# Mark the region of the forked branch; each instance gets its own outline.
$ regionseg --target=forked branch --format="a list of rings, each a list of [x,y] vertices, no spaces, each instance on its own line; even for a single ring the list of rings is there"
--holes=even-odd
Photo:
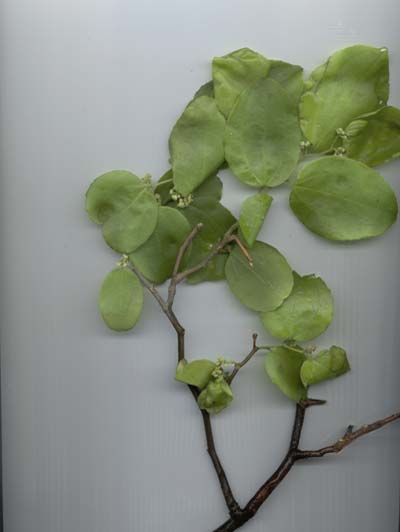
[[[354,426],[349,426],[342,438],[331,445],[314,450],[301,450],[300,442],[306,411],[311,406],[322,405],[325,401],[314,399],[308,399],[297,404],[293,427],[287,453],[275,472],[270,476],[242,509],[235,498],[216,450],[210,415],[205,410],[201,410],[209,455],[217,475],[224,498],[229,512],[230,518],[213,532],[232,532],[240,528],[255,515],[270,495],[288,474],[297,461],[306,459],[323,457],[328,454],[338,453],[356,440],[393,422],[400,419],[400,412],[394,414],[354,430]],[[197,272],[206,267],[211,260],[226,247],[228,243],[235,241],[243,251],[251,266],[251,256],[233,233],[238,228],[236,223],[228,230],[220,241],[214,245],[208,256],[197,265],[186,270],[179,272],[185,252],[202,227],[199,223],[190,233],[180,248],[170,282],[167,301],[163,298],[159,292],[141,273],[133,264],[128,265],[144,286],[154,297],[176,331],[178,340],[178,361],[185,360],[185,330],[178,320],[172,309],[176,293],[177,285],[190,275]],[[241,368],[247,364],[260,349],[269,349],[269,346],[257,346],[257,335],[253,333],[253,341],[251,350],[241,362],[236,364],[232,372],[227,378],[227,382],[231,383]],[[196,387],[188,386],[196,401],[199,393]]]
[[[283,460],[274,473],[268,479],[257,491],[242,510],[238,518],[231,517],[222,525],[213,531],[216,532],[232,532],[240,528],[253,517],[275,489],[283,480],[290,471],[296,462],[303,459],[322,457],[327,454],[338,453],[344,448],[352,443],[359,438],[379,429],[388,424],[400,419],[400,412],[394,414],[385,418],[363,426],[356,430],[351,426],[347,429],[343,437],[331,445],[317,450],[301,450],[299,447],[306,409],[311,406],[323,404],[323,401],[310,399],[296,405],[296,414],[288,451]]]

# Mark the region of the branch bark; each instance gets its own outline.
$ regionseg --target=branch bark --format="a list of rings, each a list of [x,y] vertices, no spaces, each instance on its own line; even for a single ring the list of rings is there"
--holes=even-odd
[[[183,257],[186,250],[201,228],[203,224],[198,224],[192,231],[182,245],[178,254],[174,268],[169,289],[168,299],[165,300],[155,286],[147,280],[139,270],[130,262],[129,267],[138,277],[142,284],[151,294],[155,298],[163,312],[167,317],[177,333],[178,347],[178,362],[185,360],[185,329],[180,323],[172,309],[176,291],[176,287],[179,282],[178,278],[180,265]],[[234,496],[226,474],[219,457],[216,449],[211,420],[209,413],[204,410],[200,410],[202,416],[207,445],[207,450],[219,481],[229,514],[235,518],[241,510],[239,505]],[[232,231],[236,229],[236,226],[232,226],[220,242],[210,254],[212,259],[226,244],[226,240],[231,236]],[[199,392],[195,386],[187,385],[197,403]],[[183,278],[185,278],[190,274],[188,269]],[[202,267],[209,263],[205,260]]]
[[[396,413],[385,418],[363,426],[356,430],[350,425],[346,431],[343,437],[330,446],[315,450],[303,450],[299,449],[300,440],[304,422],[305,412],[308,407],[324,403],[323,401],[311,399],[296,405],[296,414],[289,447],[288,451],[283,460],[271,477],[259,488],[255,494],[246,505],[238,518],[231,517],[213,532],[232,532],[240,528],[253,517],[275,489],[282,481],[290,471],[297,461],[305,459],[322,457],[328,454],[338,453],[343,449],[358,439],[391,423],[400,419],[400,412]]]
[[[177,258],[169,286],[167,304],[168,308],[172,308],[175,298],[177,285],[187,278],[189,276],[197,272],[206,267],[213,258],[221,252],[228,243],[232,241],[232,234],[237,228],[239,224],[235,223],[228,230],[219,242],[216,243],[208,255],[198,264],[180,273],[179,270],[184,253],[201,228],[202,228],[202,224],[197,225],[188,236],[182,245],[177,257]]]
[[[210,415],[206,411],[201,410],[207,444],[207,450],[217,475],[230,516],[231,517],[213,532],[232,532],[240,528],[255,515],[271,494],[284,479],[297,461],[306,459],[319,458],[329,454],[336,454],[355,441],[366,435],[400,419],[400,411],[385,418],[363,426],[355,431],[353,426],[349,426],[343,436],[333,444],[314,450],[303,450],[299,447],[306,411],[309,407],[324,404],[324,400],[308,399],[297,404],[292,432],[287,453],[276,470],[263,484],[242,509],[235,498],[216,450]],[[185,360],[185,330],[180,323],[172,309],[178,284],[192,274],[207,266],[211,259],[224,249],[227,244],[233,240],[240,245],[233,233],[237,227],[237,223],[232,226],[215,246],[207,257],[197,265],[182,272],[179,271],[184,253],[203,225],[199,223],[187,237],[178,254],[168,290],[168,300],[164,299],[155,287],[141,273],[131,262],[129,268],[136,274],[143,285],[154,297],[176,331],[178,342],[178,361]],[[252,349],[242,362],[238,363],[227,380],[230,384],[241,368],[261,349],[267,349],[269,346],[256,346],[257,335],[254,333]],[[199,394],[197,388],[189,385],[190,390],[196,402]],[[251,257],[246,253],[247,258],[251,263]]]

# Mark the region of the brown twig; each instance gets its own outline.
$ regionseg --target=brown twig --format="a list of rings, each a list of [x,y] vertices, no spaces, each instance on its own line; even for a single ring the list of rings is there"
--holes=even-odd
[[[260,349],[267,349],[264,347],[259,347],[256,343],[258,335],[255,332],[252,336],[252,348],[248,355],[242,360],[242,362],[236,364],[233,370],[230,375],[226,378],[226,380],[230,385],[241,368],[243,368],[252,358]]]
[[[296,405],[296,412],[295,419],[288,451],[283,460],[271,477],[258,489],[256,493],[249,501],[236,518],[232,516],[222,525],[213,531],[216,532],[232,532],[241,527],[254,516],[270,495],[286,476],[297,461],[310,458],[318,458],[328,454],[337,453],[350,444],[359,438],[379,429],[388,424],[400,419],[400,412],[394,414],[383,419],[361,427],[354,432],[353,427],[348,427],[343,437],[333,444],[329,446],[316,450],[301,450],[299,447],[306,409],[311,406],[322,404],[325,402],[318,400],[311,399],[303,402]]]
[[[241,527],[254,516],[275,489],[284,479],[297,461],[306,459],[323,457],[327,454],[336,454],[356,440],[393,422],[400,419],[400,412],[354,430],[354,426],[349,426],[342,437],[333,444],[316,450],[303,450],[299,448],[306,410],[312,406],[325,404],[323,400],[309,399],[296,404],[296,413],[288,450],[283,460],[271,477],[260,487],[244,508],[240,507],[235,498],[216,450],[210,416],[206,411],[201,410],[207,443],[207,449],[217,475],[230,516],[228,520],[213,532],[232,532]],[[232,233],[237,228],[237,224],[231,227],[224,236],[214,247],[208,256],[196,266],[179,273],[179,269],[184,253],[201,228],[200,223],[189,235],[180,249],[169,288],[168,299],[164,300],[158,291],[141,273],[133,264],[129,264],[130,269],[137,275],[144,287],[146,287],[156,300],[176,331],[178,340],[178,362],[185,359],[185,331],[172,310],[177,285],[188,276],[206,267],[210,260],[220,252],[230,241],[234,240]],[[256,346],[257,335],[253,334],[253,347],[248,355],[236,366],[227,380],[231,382],[243,366],[248,363],[258,350],[268,348],[268,346]],[[199,392],[194,386],[188,386],[197,401]]]
[[[216,450],[210,416],[207,411],[201,410],[207,442],[207,450],[212,462],[218,478],[224,498],[230,514],[232,518],[236,518],[241,513],[241,509],[234,496],[226,475]]]
[[[183,255],[183,252],[180,258],[180,251],[178,254],[174,269],[174,272],[171,279],[168,291],[168,295],[167,304],[170,309],[173,306],[177,285],[187,278],[189,276],[197,272],[206,267],[213,258],[220,253],[231,240],[232,234],[237,228],[238,224],[236,223],[229,228],[220,241],[215,244],[209,254],[198,264],[179,273],[179,269]],[[181,248],[187,248],[202,226],[201,223],[197,225],[184,242]]]
[[[339,452],[359,438],[377,430],[395,421],[400,419],[400,412],[398,412],[385,418],[363,426],[356,430],[351,425],[347,428],[343,437],[338,440],[333,444],[317,450],[299,450],[296,456],[296,460],[322,457],[327,454],[339,453]]]
[[[187,237],[181,246],[178,253],[172,274],[172,278],[178,274],[184,255],[186,251],[189,247],[191,243],[197,235],[199,231],[203,228],[203,223],[198,223],[192,230]]]
[[[231,242],[235,242],[238,246],[240,249],[242,253],[246,258],[251,268],[254,266],[253,260],[250,254],[237,235],[231,235],[231,236],[227,243]]]
[[[184,345],[185,330],[177,318],[171,307],[168,306],[167,303],[153,284],[148,281],[132,262],[129,262],[128,266],[137,276],[142,284],[151,294],[155,298],[159,305],[162,310],[169,320],[175,330],[177,334],[178,346],[178,361],[184,360],[185,356]]]
[[[215,470],[229,513],[232,517],[236,517],[241,510],[234,496],[225,472],[216,450],[210,415],[207,411],[201,410],[207,445],[207,450]],[[170,302],[171,293],[169,289],[169,297],[167,301],[163,298],[155,286],[147,280],[139,270],[130,262],[129,267],[138,277],[142,284],[151,294],[156,300],[164,313],[167,317],[177,333],[178,345],[178,362],[185,359],[185,330],[178,320],[172,309],[175,293],[174,291]],[[186,250],[201,228],[203,224],[198,224],[189,235],[181,247],[175,264],[173,278],[177,277],[182,258]],[[199,394],[198,388],[189,385],[188,386],[196,402]],[[230,231],[235,229],[232,225]],[[176,283],[173,288],[176,290]]]

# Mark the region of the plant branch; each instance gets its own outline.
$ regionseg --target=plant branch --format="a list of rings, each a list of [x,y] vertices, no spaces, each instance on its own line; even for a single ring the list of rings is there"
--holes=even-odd
[[[155,298],[159,305],[162,310],[169,320],[175,330],[177,334],[178,346],[178,361],[184,360],[185,356],[184,341],[185,334],[185,330],[180,323],[172,309],[173,308],[168,307],[167,303],[153,284],[148,281],[131,261],[128,266],[137,276],[142,284],[151,294]]]
[[[206,438],[208,453],[215,469],[230,516],[228,520],[213,532],[232,532],[241,527],[254,516],[270,495],[288,474],[296,462],[303,459],[323,457],[327,454],[336,454],[356,440],[393,422],[400,419],[400,412],[354,430],[353,426],[348,427],[342,438],[331,445],[315,450],[303,450],[299,448],[306,410],[312,406],[325,404],[323,400],[309,399],[299,402],[296,406],[296,412],[288,450],[283,460],[275,471],[257,491],[244,508],[240,507],[234,496],[223,467],[217,453],[215,445],[210,415],[206,411],[201,410]],[[138,277],[142,284],[154,297],[176,331],[178,340],[178,361],[185,360],[185,330],[178,320],[172,309],[177,285],[188,276],[206,267],[210,260],[220,252],[230,241],[234,240],[232,233],[237,228],[237,224],[233,225],[219,242],[213,248],[209,255],[197,265],[180,273],[179,270],[184,253],[203,225],[198,224],[189,235],[181,247],[175,265],[169,288],[167,301],[162,297],[158,291],[133,264],[129,262],[129,267]],[[248,363],[255,354],[261,349],[268,349],[268,346],[256,346],[257,335],[253,333],[253,342],[252,349],[242,362],[238,363],[227,380],[230,384],[241,368]],[[199,393],[196,387],[188,386],[196,401]]]
[[[235,518],[231,516],[224,524],[213,531],[216,532],[232,532],[241,527],[256,514],[258,510],[261,506],[275,489],[283,480],[297,461],[304,459],[322,457],[327,454],[339,453],[344,448],[356,440],[393,422],[400,419],[400,412],[396,413],[385,418],[363,426],[354,431],[354,427],[350,425],[341,439],[329,446],[316,450],[301,450],[299,447],[306,409],[311,406],[323,404],[325,401],[310,399],[296,405],[296,414],[288,451],[283,460],[271,477],[259,488],[255,494],[246,505],[239,516]]]
[[[343,436],[333,444],[316,450],[299,450],[296,456],[296,460],[322,457],[327,454],[339,453],[341,451],[356,440],[393,422],[400,419],[400,412],[398,412],[385,418],[363,426],[356,430],[350,425]]]
[[[232,234],[227,242],[227,243],[231,242],[235,242],[238,246],[243,254],[246,258],[251,268],[254,266],[252,257],[251,256],[248,251],[239,238],[236,234]]]
[[[211,421],[209,413],[204,410],[200,410],[202,416],[207,444],[207,450],[217,475],[226,504],[230,515],[234,517],[241,511],[240,507],[234,496],[225,472],[218,455],[216,449]],[[178,362],[185,359],[185,330],[179,322],[172,309],[173,297],[171,305],[164,299],[154,285],[150,283],[134,265],[130,262],[129,267],[138,277],[142,284],[151,294],[156,300],[174,328],[177,334],[178,342]],[[198,224],[189,235],[181,247],[178,256],[175,266],[174,271],[178,272],[185,251],[195,237],[203,224]],[[199,392],[195,386],[187,385],[197,403]]]
[[[179,273],[179,269],[183,255],[185,251],[195,237],[202,226],[202,224],[198,224],[192,231],[182,245],[178,254],[168,291],[168,297],[167,304],[169,308],[172,308],[176,292],[177,285],[191,275],[206,267],[213,258],[220,253],[223,249],[231,240],[232,234],[237,228],[238,224],[234,223],[228,230],[219,242],[215,244],[209,254],[198,264]]]
[[[226,379],[229,385],[230,384],[231,384],[233,380],[241,368],[243,368],[261,348],[262,349],[264,348],[257,346],[257,343],[256,343],[258,335],[255,332],[252,336],[253,343],[252,344],[252,348],[248,355],[242,360],[242,362],[236,364],[232,372]]]
[[[203,223],[198,223],[192,230],[184,241],[179,250],[173,270],[172,277],[173,278],[178,274],[184,255],[186,251],[189,247],[191,243],[197,235],[199,231],[203,228]]]
[[[210,416],[208,412],[204,410],[201,410],[207,442],[207,450],[212,462],[218,478],[223,495],[231,517],[234,518],[241,513],[241,509],[233,494],[232,490],[227,479],[224,469],[221,463],[216,450]]]

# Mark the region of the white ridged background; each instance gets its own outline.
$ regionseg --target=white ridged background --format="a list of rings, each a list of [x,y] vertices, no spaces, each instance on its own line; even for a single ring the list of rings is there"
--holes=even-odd
[[[356,42],[390,47],[392,103],[400,106],[400,65],[399,8],[397,0],[338,0],[334,2],[283,0],[150,0],[2,0],[0,7],[0,207],[1,265],[0,282],[5,532],[210,532],[227,517],[214,473],[206,455],[200,417],[187,390],[174,381],[175,336],[154,302],[148,296],[141,321],[132,333],[117,336],[106,329],[97,312],[96,297],[102,278],[113,266],[117,257],[104,245],[99,228],[90,223],[84,213],[84,192],[94,176],[111,169],[124,168],[158,177],[168,166],[167,140],[170,128],[195,90],[210,77],[210,58],[247,45],[270,57],[302,64],[308,72],[336,49]],[[336,317],[330,329],[317,341],[323,347],[334,343],[347,347],[353,371],[338,381],[317,387],[312,395],[328,399],[328,406],[311,409],[305,425],[304,446],[320,446],[339,436],[348,423],[364,423],[399,409],[400,221],[381,238],[352,245],[328,243],[308,232],[288,210],[288,187],[273,191],[275,199],[261,237],[281,250],[299,273],[320,273],[334,293]],[[396,532],[398,528],[400,427],[392,426],[353,445],[340,456],[298,465],[245,530],[252,532]],[[293,416],[293,405],[264,379],[261,355],[236,379],[234,405],[215,420],[217,446],[238,497],[243,504],[272,471],[285,452]],[[240,307],[223,283],[180,288],[175,309],[186,327],[188,355],[242,357],[249,348],[251,332],[258,331],[266,343],[257,316]],[[225,202],[236,215],[243,197],[252,192],[224,173]],[[381,171],[400,196],[400,162],[386,165]]]

